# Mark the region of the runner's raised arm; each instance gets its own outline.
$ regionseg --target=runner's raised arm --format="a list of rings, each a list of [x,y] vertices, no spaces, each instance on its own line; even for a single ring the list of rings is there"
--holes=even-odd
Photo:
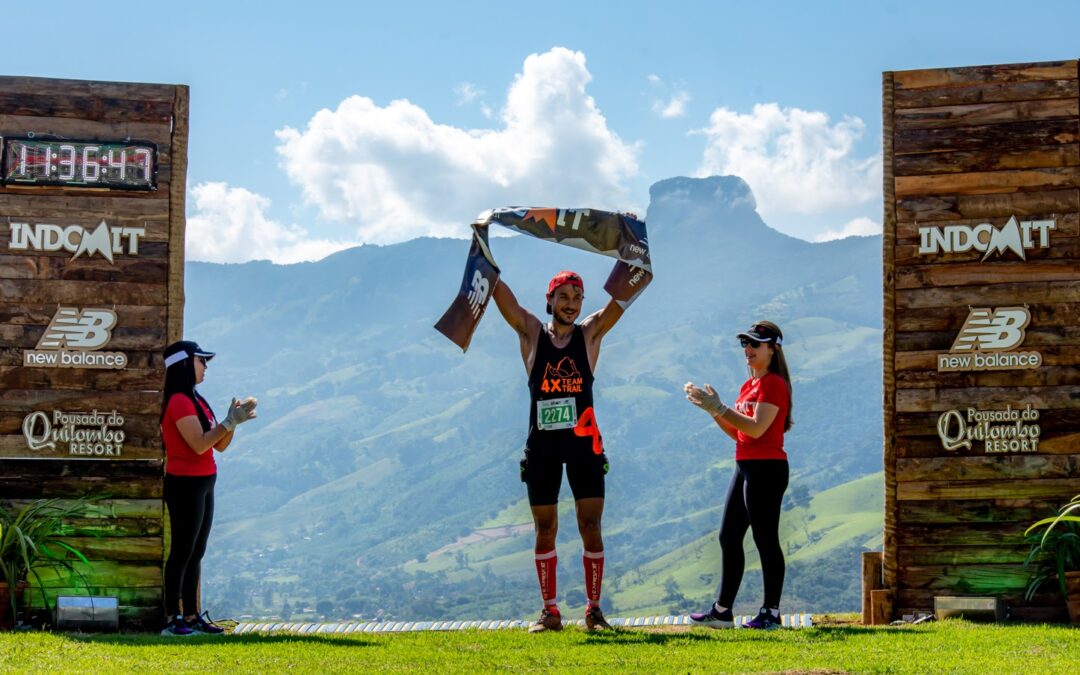
[[[586,317],[581,324],[584,334],[591,368],[595,368],[598,359],[601,340],[611,328],[615,325],[625,312],[624,308],[612,297],[603,308]]]
[[[505,282],[500,279],[497,283],[492,295],[500,312],[506,321],[518,334],[522,358],[527,371],[531,368],[538,336],[542,328],[542,324],[537,317],[521,306],[513,292]]]

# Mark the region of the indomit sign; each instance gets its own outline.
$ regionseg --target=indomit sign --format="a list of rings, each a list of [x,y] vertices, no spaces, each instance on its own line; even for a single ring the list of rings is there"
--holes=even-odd
[[[110,226],[102,219],[94,230],[79,224],[65,226],[43,223],[35,224],[12,222],[10,226],[11,234],[9,250],[30,250],[46,252],[56,252],[62,250],[73,253],[72,260],[84,254],[88,257],[98,254],[114,264],[114,254],[125,254],[138,255],[139,239],[145,235],[145,227],[132,227]]]
[[[927,255],[939,253],[961,253],[974,250],[984,253],[983,260],[995,253],[1000,255],[1009,249],[1022,259],[1026,259],[1026,251],[1036,248],[1049,248],[1049,232],[1056,228],[1056,220],[1019,221],[1013,215],[1002,227],[997,228],[989,222],[972,226],[968,225],[950,225],[942,227],[919,227],[920,246],[919,255]]]

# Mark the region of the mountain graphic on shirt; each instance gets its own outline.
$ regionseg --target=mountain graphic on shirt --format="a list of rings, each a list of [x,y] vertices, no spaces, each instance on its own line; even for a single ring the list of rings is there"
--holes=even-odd
[[[580,373],[574,361],[569,357],[564,357],[553,367],[551,363],[547,363],[544,375],[544,379],[568,378],[580,377]]]

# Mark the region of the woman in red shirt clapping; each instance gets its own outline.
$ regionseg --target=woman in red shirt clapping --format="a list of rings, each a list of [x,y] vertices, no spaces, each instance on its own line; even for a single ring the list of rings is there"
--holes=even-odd
[[[788,482],[789,472],[783,434],[791,428],[792,390],[790,377],[782,349],[783,337],[780,327],[762,320],[738,335],[750,374],[733,406],[726,406],[710,384],[701,388],[689,382],[684,387],[688,400],[710,414],[722,430],[736,442],[736,466],[725,504],[719,537],[722,555],[722,570],[719,597],[709,611],[689,616],[694,624],[717,628],[734,627],[732,608],[744,571],[743,540],[747,529],[751,529],[761,562],[765,599],[757,617],[745,624],[747,628],[767,629],[780,627],[779,607],[785,572],[785,562],[778,534],[782,501]]]
[[[218,423],[209,404],[194,388],[204,380],[208,362],[216,354],[201,349],[194,341],[179,341],[164,350],[166,373],[160,423],[166,458],[164,500],[168,509],[171,529],[170,553],[164,569],[164,598],[168,622],[161,635],[184,636],[195,633],[218,634],[223,630],[209,621],[207,613],[198,613],[198,591],[202,560],[213,519],[216,466],[212,450],[224,451],[231,442],[236,426],[255,417],[256,399],[232,400],[225,420]]]

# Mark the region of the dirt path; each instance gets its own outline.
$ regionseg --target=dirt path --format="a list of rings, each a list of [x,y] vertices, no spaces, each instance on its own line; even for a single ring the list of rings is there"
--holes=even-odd
[[[452,552],[470,545],[482,542],[491,542],[531,532],[533,528],[533,524],[519,524],[515,525],[478,529],[463,537],[459,537],[455,542],[443,546],[431,553],[429,557],[434,557],[446,553]]]

